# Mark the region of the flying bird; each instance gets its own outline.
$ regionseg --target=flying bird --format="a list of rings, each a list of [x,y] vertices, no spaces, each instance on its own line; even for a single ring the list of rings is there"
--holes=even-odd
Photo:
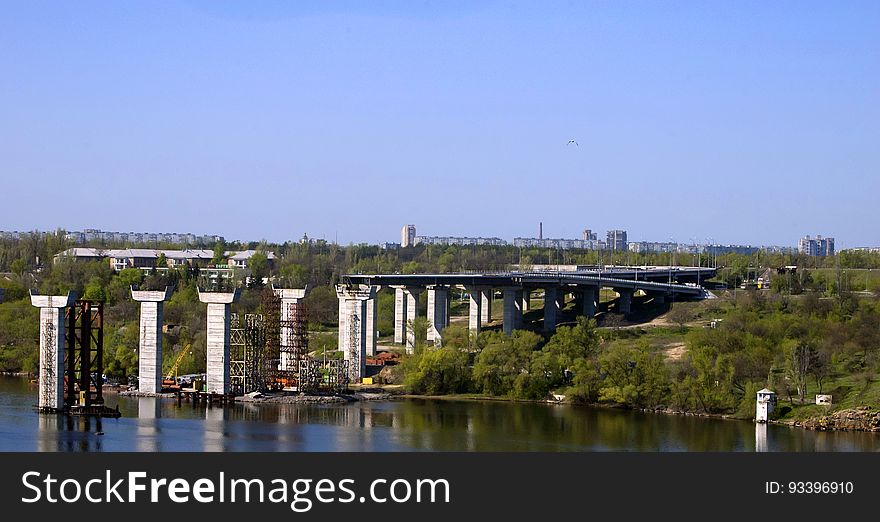
[[[579,146],[579,145],[575,139],[570,139],[567,143],[567,145],[574,144],[577,146]]]

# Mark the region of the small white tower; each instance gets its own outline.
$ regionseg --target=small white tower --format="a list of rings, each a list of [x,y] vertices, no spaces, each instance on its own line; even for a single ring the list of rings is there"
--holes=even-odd
[[[776,393],[766,388],[757,392],[756,418],[756,422],[763,423],[767,422],[775,407],[777,402]]]

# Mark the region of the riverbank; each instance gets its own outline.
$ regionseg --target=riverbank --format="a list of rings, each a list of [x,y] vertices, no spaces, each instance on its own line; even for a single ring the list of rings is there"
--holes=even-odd
[[[855,431],[880,432],[880,411],[867,405],[853,409],[843,409],[823,415],[800,420],[784,420],[776,421],[777,423],[811,430],[824,431]]]
[[[403,394],[397,396],[406,399],[414,399],[450,401],[498,402],[561,405],[614,410],[625,410],[674,416],[708,418],[738,421],[754,421],[754,417],[747,417],[731,413],[712,413],[677,410],[663,407],[649,408],[627,408],[619,405],[604,403],[575,403],[550,400],[531,400],[473,394],[427,395]],[[818,431],[847,431],[880,432],[880,411],[870,406],[855,407],[798,419],[784,419],[770,420],[771,424]]]

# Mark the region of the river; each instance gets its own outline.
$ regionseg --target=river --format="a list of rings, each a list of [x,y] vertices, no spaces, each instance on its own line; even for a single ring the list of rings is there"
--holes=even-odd
[[[847,432],[817,432],[774,425],[757,426],[751,422],[560,405],[503,402],[499,401],[400,400],[321,405],[238,404],[228,408],[178,405],[175,400],[104,395],[109,407],[118,404],[123,416],[119,420],[39,415],[32,410],[37,399],[36,388],[20,377],[0,377],[0,451],[649,451],[880,451],[880,434]]]

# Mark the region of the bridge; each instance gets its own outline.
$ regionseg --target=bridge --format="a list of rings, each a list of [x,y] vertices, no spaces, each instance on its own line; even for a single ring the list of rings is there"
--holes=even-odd
[[[559,315],[569,295],[573,295],[578,313],[592,318],[598,309],[600,289],[607,288],[617,293],[616,306],[618,312],[626,315],[632,312],[633,298],[637,292],[643,293],[653,302],[659,304],[670,298],[702,299],[709,294],[700,284],[716,276],[716,269],[704,267],[600,267],[596,266],[567,271],[547,270],[449,273],[441,274],[345,274],[336,289],[339,300],[339,346],[347,357],[360,358],[375,354],[377,302],[376,293],[386,287],[395,291],[394,343],[406,344],[408,352],[414,348],[415,340],[406,324],[418,315],[419,294],[427,290],[428,340],[440,345],[443,329],[450,324],[450,305],[449,292],[451,288],[463,289],[469,296],[468,325],[471,332],[478,333],[491,318],[496,291],[500,290],[503,297],[502,331],[508,335],[524,326],[523,314],[530,310],[532,293],[539,292],[543,299],[543,328],[547,333],[555,330]]]

